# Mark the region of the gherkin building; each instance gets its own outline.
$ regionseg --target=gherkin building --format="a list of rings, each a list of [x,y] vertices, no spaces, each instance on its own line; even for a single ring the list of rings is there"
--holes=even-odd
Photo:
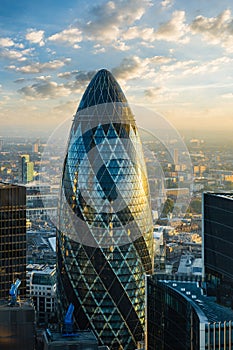
[[[76,325],[81,329],[92,329],[99,340],[100,344],[107,345],[112,349],[135,349],[137,342],[143,340],[145,319],[145,275],[153,272],[153,230],[148,182],[145,161],[143,155],[142,146],[133,114],[119,85],[111,73],[103,69],[96,73],[86,89],[73,120],[64,161],[59,208],[59,226],[57,232],[58,309],[63,317],[70,302],[75,306],[74,317]]]

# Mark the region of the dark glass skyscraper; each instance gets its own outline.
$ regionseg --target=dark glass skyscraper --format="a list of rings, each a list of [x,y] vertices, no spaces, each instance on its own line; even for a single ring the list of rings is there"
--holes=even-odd
[[[209,295],[216,295],[219,303],[229,306],[233,309],[233,226],[233,195],[225,193],[203,193],[203,247],[204,267],[207,284],[207,290]]]
[[[8,298],[11,285],[17,279],[21,279],[20,292],[20,297],[26,297],[26,188],[22,186],[0,183],[0,298]]]
[[[111,349],[135,349],[137,341],[143,339],[145,316],[145,275],[153,272],[153,230],[146,168],[141,143],[135,121],[124,94],[112,74],[105,70],[101,70],[94,77],[87,88],[80,103],[72,125],[64,165],[59,213],[60,224],[57,237],[57,251],[58,285],[60,308],[63,313],[71,301],[75,306],[75,320],[81,329],[92,328],[102,344],[109,345]]]

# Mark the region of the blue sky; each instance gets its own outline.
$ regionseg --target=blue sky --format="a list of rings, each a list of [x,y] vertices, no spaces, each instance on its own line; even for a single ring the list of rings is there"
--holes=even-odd
[[[196,1],[178,0],[128,0],[108,1],[52,0],[30,1],[1,0],[0,30],[0,75],[0,117],[1,125],[0,134],[24,134],[50,132],[67,118],[75,113],[80,99],[88,83],[95,72],[102,68],[107,68],[113,73],[122,87],[130,104],[137,104],[161,113],[179,129],[208,130],[233,130],[233,77],[232,73],[233,59],[233,6],[231,1],[203,0]],[[144,123],[144,116],[136,116],[139,125]],[[151,119],[146,126],[152,129],[156,127]]]

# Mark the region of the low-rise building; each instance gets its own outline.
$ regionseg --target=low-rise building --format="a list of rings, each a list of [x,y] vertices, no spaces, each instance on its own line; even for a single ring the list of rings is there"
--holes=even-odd
[[[36,264],[28,264],[27,267],[27,297],[29,297],[33,300],[37,314],[37,324],[47,324],[54,319],[55,315],[56,286],[56,270],[55,266],[42,265]]]
[[[35,350],[35,311],[34,307],[31,302],[25,300],[19,301],[14,305],[13,305],[6,301],[0,300],[0,350],[16,350],[20,349],[27,350]]]

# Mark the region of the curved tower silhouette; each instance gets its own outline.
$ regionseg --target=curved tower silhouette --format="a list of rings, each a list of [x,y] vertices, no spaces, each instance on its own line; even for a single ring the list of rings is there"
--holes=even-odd
[[[147,174],[141,143],[133,115],[121,88],[111,73],[106,70],[100,70],[91,81],[83,96],[73,121],[64,164],[61,191],[59,214],[59,227],[57,235],[57,263],[59,308],[63,314],[71,301],[75,307],[74,317],[78,327],[82,329],[91,328],[95,333],[102,344],[107,345],[112,349],[135,349],[137,341],[142,340],[144,332],[145,312],[145,275],[153,272],[153,231]]]

